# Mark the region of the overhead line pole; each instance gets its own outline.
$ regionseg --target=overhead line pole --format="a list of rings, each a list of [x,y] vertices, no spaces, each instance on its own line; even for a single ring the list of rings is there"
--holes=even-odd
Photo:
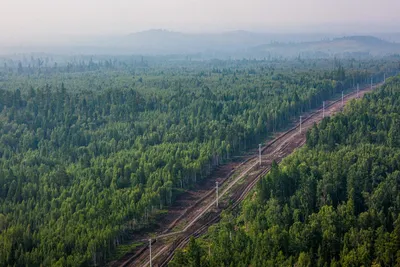
[[[262,161],[261,152],[261,144],[259,144],[259,165],[261,166]]]
[[[359,98],[359,84],[357,84],[357,98]]]
[[[373,77],[371,77],[371,91],[373,87]]]
[[[152,267],[152,249],[151,244],[152,246],[151,242],[152,244],[151,239],[149,239],[149,246],[150,260],[149,265],[150,263],[150,267]]]
[[[342,108],[344,105],[344,92],[342,90]]]
[[[323,101],[323,118],[325,118],[325,101]]]
[[[300,135],[302,132],[302,116],[300,116]]]
[[[219,203],[219,195],[218,188],[219,184],[220,183],[216,182],[216,206],[218,209]]]

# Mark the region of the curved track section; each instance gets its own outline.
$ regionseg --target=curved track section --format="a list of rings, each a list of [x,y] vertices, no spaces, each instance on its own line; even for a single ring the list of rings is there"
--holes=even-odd
[[[285,157],[290,154],[297,148],[302,146],[306,141],[305,132],[315,124],[322,120],[322,108],[309,114],[302,122],[302,133],[299,132],[299,124],[280,135],[266,144],[262,149],[263,160],[260,166],[257,156],[253,156],[244,161],[234,170],[227,175],[219,196],[219,202],[223,203],[219,209],[215,208],[216,202],[214,198],[215,190],[211,190],[189,208],[177,219],[160,235],[154,238],[152,245],[153,248],[152,259],[153,266],[167,266],[168,262],[173,258],[176,249],[183,248],[189,241],[191,237],[197,237],[206,232],[209,226],[219,221],[224,205],[226,209],[235,209],[250,192],[261,178],[270,170],[273,161],[278,163]],[[150,266],[148,245],[141,249],[134,255],[119,266]],[[342,110],[341,99],[327,103],[325,110],[325,115],[330,116]],[[183,230],[171,232],[173,228],[183,221],[185,217],[189,217]],[[357,97],[357,93],[353,92],[348,94],[344,97],[344,101],[347,102]],[[372,88],[368,87],[360,90],[359,95],[361,97],[366,93],[380,85],[377,85]],[[232,205],[227,205],[223,200],[229,200]]]

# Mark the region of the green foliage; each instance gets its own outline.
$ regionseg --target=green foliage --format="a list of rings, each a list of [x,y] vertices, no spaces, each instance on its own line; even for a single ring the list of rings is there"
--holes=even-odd
[[[351,84],[353,78],[361,84],[370,73],[360,69],[344,70],[347,63],[336,63],[334,70],[329,60],[314,61],[315,64],[281,61],[270,62],[249,60],[182,63],[163,62],[156,64],[135,58],[112,59],[86,58],[52,65],[52,59],[24,58],[19,62],[9,58],[0,71],[0,266],[66,266],[103,265],[114,255],[119,245],[153,223],[153,219],[167,206],[172,205],[178,194],[202,181],[221,163],[229,161],[231,157],[257,144],[275,130],[284,127],[301,112],[317,107],[324,100],[336,95]],[[270,207],[269,213],[273,214],[282,209],[286,211],[285,217],[261,218],[272,226],[278,222],[289,224],[289,207],[283,207],[281,203],[289,198],[296,188],[286,189],[296,179],[277,168],[275,176],[266,180],[267,187],[274,186],[273,199],[269,199],[269,192],[262,198]],[[288,238],[287,230],[278,227],[265,234],[271,235],[271,248]],[[203,256],[201,250],[194,252],[187,263],[196,265]],[[377,61],[373,73],[380,74],[385,66],[391,66],[391,62]],[[272,248],[273,255],[282,259],[289,249],[286,245],[278,250]],[[322,201],[317,198],[312,206],[303,201],[309,213]],[[393,127],[390,142],[397,145],[397,129]],[[273,179],[285,176],[285,182],[278,185]],[[370,70],[372,62],[362,62]],[[223,260],[229,261],[231,254],[225,254]],[[302,209],[298,217],[304,219],[305,213]],[[337,245],[333,239],[331,247]]]
[[[377,91],[349,104],[343,113],[323,120],[321,124],[310,129],[307,135],[307,146],[299,150],[284,160],[280,166],[273,164],[271,170],[260,182],[253,196],[245,200],[238,216],[233,219],[222,218],[221,222],[209,233],[209,240],[216,253],[206,257],[202,266],[397,266],[400,262],[400,215],[400,148],[398,141],[400,106],[400,76],[391,79]],[[187,253],[179,255],[181,260],[192,253],[190,246]],[[228,233],[232,238],[226,242]]]

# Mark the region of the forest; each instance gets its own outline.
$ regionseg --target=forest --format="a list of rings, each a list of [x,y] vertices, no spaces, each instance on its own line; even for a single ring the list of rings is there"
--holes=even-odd
[[[0,266],[101,266],[113,258],[116,249],[138,231],[151,226],[159,214],[172,204],[179,194],[201,182],[217,167],[269,137],[273,132],[288,126],[298,114],[320,106],[322,102],[358,85],[369,84],[371,76],[375,82],[382,82],[384,73],[390,76],[400,71],[397,58],[358,60],[352,59],[312,60],[294,59],[207,61],[176,61],[163,59],[92,57],[66,60],[58,65],[55,58],[2,58],[4,64],[0,71]],[[253,199],[245,202],[238,218],[227,215],[211,234],[216,242],[211,244],[214,254],[207,254],[203,241],[192,241],[188,251],[178,254],[173,265],[190,264],[194,266],[241,266],[260,263],[267,260],[271,263],[338,264],[342,261],[353,262],[391,264],[397,259],[393,252],[397,245],[397,189],[399,154],[398,77],[376,93],[351,104],[343,115],[328,119],[309,133],[307,147],[288,159],[281,167],[275,166],[260,184]]]
[[[390,79],[375,92],[367,94],[361,99],[354,100],[346,106],[343,112],[331,118],[326,118],[318,125],[314,125],[307,133],[307,144],[285,159],[279,166],[275,163],[269,173],[261,179],[256,188],[237,211],[223,214],[220,224],[211,227],[205,237],[198,239],[191,239],[189,245],[183,250],[178,251],[170,266],[400,266],[400,260],[400,75]]]

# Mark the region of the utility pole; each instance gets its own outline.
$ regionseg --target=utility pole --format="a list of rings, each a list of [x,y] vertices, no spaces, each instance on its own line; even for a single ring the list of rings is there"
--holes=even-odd
[[[344,105],[344,92],[342,90],[342,108]]]
[[[359,84],[357,84],[357,98],[359,98]]]
[[[325,101],[323,101],[323,118],[325,118]]]
[[[261,152],[261,144],[259,144],[259,165],[261,166],[262,161]]]
[[[371,77],[371,91],[373,87],[373,77]]]
[[[152,251],[151,244],[151,242],[152,244],[151,239],[149,239],[149,245],[150,259],[150,267],[152,267]]]
[[[219,198],[218,187],[219,183],[217,181],[216,183],[216,206],[218,209],[219,203]]]
[[[302,116],[300,116],[300,135],[302,132]]]

